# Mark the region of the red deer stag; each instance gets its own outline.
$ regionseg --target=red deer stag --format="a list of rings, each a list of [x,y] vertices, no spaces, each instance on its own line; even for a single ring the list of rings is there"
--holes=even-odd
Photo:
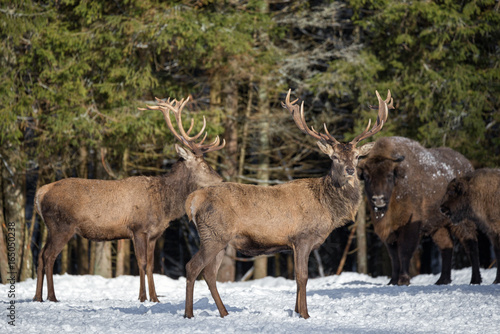
[[[36,194],[36,210],[46,224],[48,231],[47,241],[39,256],[37,274],[37,286],[34,301],[42,301],[42,296],[44,273],[47,277],[48,300],[57,302],[53,284],[53,267],[56,258],[66,244],[75,233],[91,240],[102,241],[128,238],[132,239],[139,268],[140,278],[139,300],[143,302],[147,299],[145,285],[145,275],[147,273],[150,301],[159,302],[155,289],[153,278],[154,252],[156,241],[168,226],[169,222],[184,215],[184,202],[190,193],[205,186],[222,182],[222,177],[215,172],[202,157],[204,153],[221,149],[225,146],[225,141],[221,144],[218,136],[211,144],[202,144],[207,135],[198,143],[196,141],[203,133],[206,123],[204,118],[202,131],[192,137],[188,136],[195,120],[192,120],[190,128],[186,134],[182,126],[181,113],[188,100],[165,102],[158,99],[158,106],[148,106],[149,109],[162,111],[168,127],[177,139],[183,143],[188,149],[175,145],[176,150],[180,157],[170,172],[162,176],[150,177],[141,176],[131,177],[121,180],[95,180],[75,178],[64,179],[41,187]],[[175,131],[170,119],[170,110],[174,113],[180,134]]]
[[[329,174],[321,178],[301,179],[270,187],[265,187],[233,183],[226,183],[201,189],[191,194],[186,201],[186,211],[190,220],[194,222],[200,235],[200,249],[186,265],[186,274],[187,278],[185,316],[189,318],[193,317],[193,297],[195,280],[202,271],[221,316],[225,317],[228,313],[222,302],[216,287],[216,275],[224,254],[224,250],[228,244],[243,253],[251,256],[273,253],[285,250],[293,250],[297,288],[295,311],[305,318],[309,318],[306,301],[306,286],[308,278],[308,261],[310,252],[321,245],[332,230],[341,226],[354,219],[361,199],[361,189],[355,171],[359,156],[367,155],[372,146],[371,143],[356,147],[358,143],[381,130],[387,118],[390,95],[386,101],[382,100],[377,92],[379,103],[377,123],[370,129],[371,120],[363,132],[348,143],[338,142],[328,131],[325,124],[325,133],[320,133],[306,125],[302,103],[300,107],[296,104],[297,100],[290,102],[290,90],[282,106],[290,111],[296,124],[302,132],[315,138],[320,149],[333,160]]]
[[[493,245],[496,257],[497,267],[496,277],[493,283],[500,284],[500,181],[500,169],[482,168],[469,173],[464,176],[456,178],[449,183],[440,208],[442,213],[451,219],[454,224],[462,224],[470,220],[472,221],[488,235]]]
[[[433,240],[441,251],[442,263],[441,275],[436,284],[447,284],[451,282],[451,274],[453,243],[450,233],[456,236],[468,251],[472,266],[471,284],[480,284],[479,260],[476,228],[472,222],[459,226],[452,226],[451,221],[439,213],[440,201],[450,180],[471,170],[473,165],[463,156],[450,148],[425,148],[415,141],[400,137],[384,137],[378,139],[369,154],[358,165],[358,172],[365,185],[365,192],[369,201],[372,220],[375,232],[387,247],[392,263],[392,273],[389,285],[408,285],[410,281],[409,269],[410,261],[422,235],[430,235]]]

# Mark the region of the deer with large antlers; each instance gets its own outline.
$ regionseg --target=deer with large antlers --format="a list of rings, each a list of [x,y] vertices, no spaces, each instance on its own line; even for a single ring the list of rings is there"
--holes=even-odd
[[[180,157],[169,173],[161,176],[146,177],[142,176],[131,177],[121,180],[95,180],[75,178],[64,179],[41,187],[37,192],[35,198],[36,209],[48,228],[47,241],[39,256],[37,274],[37,286],[34,301],[42,301],[42,294],[44,274],[47,276],[48,300],[57,302],[53,284],[53,268],[56,257],[74,234],[78,234],[88,239],[99,241],[122,239],[132,239],[139,268],[140,278],[139,300],[143,302],[147,299],[145,285],[145,277],[147,273],[150,301],[159,302],[153,280],[154,252],[156,241],[162,234],[172,220],[178,219],[185,214],[184,203],[190,193],[203,187],[222,182],[222,177],[213,170],[203,158],[203,153],[223,149],[225,141],[220,144],[219,136],[210,144],[203,144],[207,134],[197,143],[198,138],[203,134],[206,124],[204,117],[202,130],[197,135],[190,137],[189,134],[193,127],[194,119],[187,133],[183,130],[181,112],[189,99],[183,100],[164,101],[157,99],[157,106],[148,106],[147,109],[162,111],[168,127],[174,135],[187,149],[176,144],[175,148]],[[175,130],[170,118],[170,112],[174,113],[180,134]]]
[[[302,132],[318,140],[318,147],[333,160],[331,168],[326,176],[318,178],[301,179],[270,187],[265,187],[233,183],[223,183],[195,191],[186,200],[186,211],[190,220],[196,225],[200,236],[200,249],[186,265],[187,282],[186,291],[185,317],[189,318],[193,317],[193,297],[195,281],[201,271],[214,299],[221,317],[225,317],[228,313],[220,298],[216,285],[216,275],[224,254],[224,250],[229,243],[242,253],[252,256],[290,250],[294,253],[295,272],[297,287],[295,311],[305,318],[309,317],[306,301],[306,285],[308,278],[308,260],[310,252],[321,245],[333,229],[337,228],[354,219],[361,199],[361,187],[356,175],[356,167],[359,157],[367,155],[373,144],[369,143],[357,148],[358,143],[381,130],[388,117],[388,108],[393,108],[390,93],[384,102],[376,92],[379,103],[377,123],[370,130],[371,120],[363,132],[348,143],[340,143],[329,133],[325,125],[325,133],[320,133],[306,125],[302,103],[299,108],[295,101],[290,102],[290,90],[282,106],[290,111],[296,124]]]

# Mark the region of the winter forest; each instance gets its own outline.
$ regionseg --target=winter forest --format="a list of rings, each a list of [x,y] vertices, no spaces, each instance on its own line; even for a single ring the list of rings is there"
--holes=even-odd
[[[475,168],[500,166],[500,3],[495,0],[434,0],[419,1],[394,0],[294,1],[277,0],[233,1],[207,0],[164,1],[142,0],[119,1],[75,0],[45,1],[27,0],[0,4],[0,226],[0,277],[3,284],[8,280],[7,228],[15,225],[15,263],[18,282],[36,278],[38,256],[47,236],[47,228],[34,210],[34,193],[45,184],[70,177],[117,180],[139,175],[150,176],[167,174],[179,157],[173,145],[178,143],[158,110],[142,110],[156,104],[155,98],[189,99],[184,111],[185,130],[194,118],[193,134],[200,131],[205,116],[209,142],[218,135],[227,142],[223,149],[205,154],[205,159],[226,181],[271,186],[297,179],[325,176],[332,161],[295,125],[289,112],[280,105],[290,88],[292,97],[303,101],[307,124],[320,130],[325,122],[329,132],[340,141],[350,141],[363,130],[370,119],[375,122],[376,89],[384,97],[389,88],[395,101],[383,130],[367,141],[389,136],[403,136],[417,141],[426,148],[446,146],[466,156]],[[391,275],[390,255],[374,231],[365,197],[354,222],[334,230],[317,250],[311,253],[308,265],[310,279],[353,271],[375,277]],[[75,234],[57,257],[54,274],[99,275],[106,278],[139,274],[132,241],[125,239],[102,242],[90,241]],[[185,217],[172,222],[156,243],[154,272],[175,279],[186,276],[185,265],[200,247],[196,227]],[[270,276],[294,280],[293,254],[288,252],[252,257],[228,248],[218,275],[219,282],[243,281]],[[441,268],[439,251],[429,237],[423,237],[411,260],[410,274],[438,274]],[[495,267],[495,257],[489,239],[480,231],[478,236],[481,268]],[[453,251],[453,270],[472,265],[460,244],[456,241]]]

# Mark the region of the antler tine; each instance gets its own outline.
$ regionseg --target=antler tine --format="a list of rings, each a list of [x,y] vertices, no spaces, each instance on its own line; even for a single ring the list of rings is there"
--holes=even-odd
[[[202,155],[207,152],[218,150],[222,149],[225,145],[225,140],[223,140],[223,144],[219,146],[220,140],[218,136],[211,144],[202,145],[207,136],[207,132],[204,132],[206,127],[206,119],[203,115],[203,126],[199,133],[193,136],[189,136],[194,126],[194,119],[191,119],[191,123],[189,129],[185,131],[182,125],[182,111],[189,100],[189,96],[185,100],[183,99],[179,101],[175,99],[171,100],[169,97],[166,101],[156,98],[158,105],[156,106],[147,106],[147,109],[154,110],[161,110],[163,114],[168,127],[174,136],[175,137],[186,146],[192,150],[197,155]],[[175,129],[170,118],[170,111],[172,111],[176,120],[180,134]],[[199,143],[194,142],[204,133],[204,137]],[[138,109],[145,110],[143,107]]]
[[[384,102],[379,94],[377,90],[376,93],[379,103],[377,119],[376,123],[371,130],[369,130],[371,123],[371,118],[369,121],[368,125],[362,133],[354,138],[351,142],[354,146],[355,145],[362,140],[363,140],[375,134],[381,130],[384,124],[387,120],[388,114],[388,103],[390,100],[390,105],[392,105],[393,101],[390,94],[390,91],[388,91],[388,97]]]
[[[220,139],[218,135],[213,142],[209,144],[205,145],[200,145],[198,146],[201,152],[204,153],[222,149],[225,145],[226,143],[224,138],[223,141],[221,145],[219,145],[220,141]]]
[[[185,139],[189,141],[193,141],[199,138],[203,133],[206,127],[206,120],[204,116],[203,118],[203,124],[202,128],[199,133],[194,136],[190,137],[189,134],[192,128],[192,125],[186,134],[182,126],[182,111],[184,107],[189,100],[189,96],[184,102],[184,99],[179,102],[182,105],[175,110],[171,109],[174,113],[174,115],[178,124],[179,130],[181,134]]]
[[[163,115],[168,127],[171,131],[174,136],[175,137],[185,145],[189,147],[191,147],[189,142],[187,141],[180,135],[178,133],[173,126],[170,117],[169,110],[173,109],[172,105],[176,103],[177,99],[171,102],[169,97],[166,102],[159,98],[155,97],[156,100],[158,105],[154,106],[149,105],[145,108],[137,108],[140,110],[158,110],[162,111]]]
[[[393,98],[391,96],[390,90],[388,90],[388,94],[387,97],[385,101],[388,107],[388,109],[395,109],[395,107],[393,105]],[[374,106],[370,105],[369,108],[372,109],[378,110],[379,108],[379,106]]]
[[[318,133],[313,127],[309,128],[305,120],[304,111],[304,102],[303,100],[299,108],[295,103],[299,100],[297,99],[292,102],[290,100],[291,89],[289,89],[284,104],[282,101],[282,106],[291,112],[293,120],[294,120],[297,126],[302,132],[311,136],[323,142],[330,142],[339,143],[334,137],[329,134],[328,130],[326,130],[326,124],[324,124],[326,134]]]

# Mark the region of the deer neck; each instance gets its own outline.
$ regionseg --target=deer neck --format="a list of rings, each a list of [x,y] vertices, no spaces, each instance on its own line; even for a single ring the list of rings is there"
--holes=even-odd
[[[332,216],[346,221],[354,219],[362,197],[361,189],[359,181],[356,176],[352,177],[345,182],[340,182],[334,173],[331,170],[329,174],[322,178],[322,187],[323,191],[321,196],[321,200],[324,206],[328,208],[332,212]]]
[[[179,159],[172,168],[170,172],[160,177],[159,189],[159,193],[165,214],[172,217],[171,219],[177,219],[181,217],[185,214],[184,205],[185,202],[190,193],[198,189],[197,185],[192,174],[184,164],[182,159]]]

